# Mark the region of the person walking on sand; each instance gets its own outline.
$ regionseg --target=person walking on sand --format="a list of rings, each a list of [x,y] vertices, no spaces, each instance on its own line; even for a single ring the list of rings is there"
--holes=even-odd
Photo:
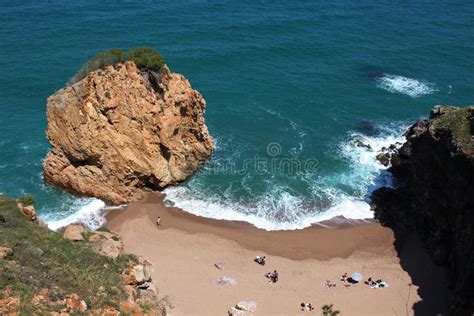
[[[161,225],[161,217],[158,216],[156,220],[156,225],[159,226]]]

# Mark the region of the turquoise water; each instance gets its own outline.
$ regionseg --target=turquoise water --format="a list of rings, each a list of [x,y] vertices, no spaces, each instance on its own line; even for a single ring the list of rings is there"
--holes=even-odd
[[[162,2],[103,1],[99,4],[89,1],[2,1],[0,5],[0,191],[14,197],[27,193],[37,196],[40,215],[48,221],[63,219],[77,212],[89,213],[102,204],[90,199],[79,199],[42,183],[41,163],[49,147],[44,135],[46,125],[45,108],[47,97],[62,86],[86,60],[99,50],[117,47],[151,46],[162,52],[171,70],[184,74],[195,88],[203,94],[208,103],[206,120],[217,147],[210,163],[183,185],[167,190],[169,198],[189,211],[218,218],[243,219],[265,228],[296,228],[338,214],[356,218],[369,216],[366,193],[389,180],[374,158],[377,148],[401,138],[404,126],[427,114],[434,104],[469,105],[474,98],[474,6],[468,1],[252,1],[230,2],[190,1],[186,3]],[[365,150],[351,145],[355,136],[372,144],[374,150]]]

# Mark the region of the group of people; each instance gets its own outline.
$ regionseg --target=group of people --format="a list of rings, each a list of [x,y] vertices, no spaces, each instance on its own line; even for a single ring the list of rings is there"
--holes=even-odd
[[[264,276],[271,281],[268,282],[273,283],[277,283],[279,279],[279,276],[277,271],[275,269],[273,272],[269,272]],[[264,256],[256,256],[253,261],[262,266],[264,266],[266,263],[266,257]]]
[[[269,272],[265,275],[270,281],[268,282],[273,283],[277,283],[279,278],[278,272],[275,270],[273,272]]]
[[[313,305],[310,303],[301,303],[301,310],[304,311],[313,311],[314,309]]]
[[[255,256],[257,257],[253,260],[260,265],[264,266],[266,263],[266,257],[264,256],[260,257],[262,256]]]
[[[388,287],[388,284],[381,279],[376,280],[374,281],[372,277],[369,277],[367,281],[364,282],[364,283],[372,288],[381,288]]]

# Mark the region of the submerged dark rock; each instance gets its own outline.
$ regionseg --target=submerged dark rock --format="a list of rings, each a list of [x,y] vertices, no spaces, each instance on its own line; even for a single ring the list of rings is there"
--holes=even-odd
[[[470,315],[474,313],[474,156],[474,144],[470,125],[473,118],[474,107],[460,108],[437,106],[431,112],[430,119],[418,121],[406,133],[406,142],[392,156],[390,170],[394,176],[397,188],[381,188],[373,192],[372,197],[376,216],[382,224],[389,226],[395,231],[397,238],[401,238],[411,231],[417,232],[435,263],[445,266],[449,269],[450,286],[452,290],[449,306],[451,315]]]

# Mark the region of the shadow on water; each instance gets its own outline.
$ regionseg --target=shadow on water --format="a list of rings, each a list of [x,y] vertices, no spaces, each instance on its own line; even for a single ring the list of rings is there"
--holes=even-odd
[[[410,310],[413,309],[415,315],[448,315],[448,301],[449,293],[446,269],[433,263],[422,243],[416,233],[411,233],[400,237],[395,234],[395,247],[402,267],[410,276],[412,280],[412,284],[418,286],[417,293],[421,300],[411,307],[408,303],[410,296],[415,294],[415,287],[410,287],[412,293],[400,293],[407,301],[407,315],[411,314]]]
[[[375,81],[379,78],[383,77],[387,72],[387,70],[381,67],[372,65],[365,65],[357,68],[357,71],[361,77],[369,81]]]
[[[355,130],[365,135],[370,136],[374,136],[380,134],[381,130],[380,129],[373,121],[363,119],[365,120],[360,120],[355,123]]]

